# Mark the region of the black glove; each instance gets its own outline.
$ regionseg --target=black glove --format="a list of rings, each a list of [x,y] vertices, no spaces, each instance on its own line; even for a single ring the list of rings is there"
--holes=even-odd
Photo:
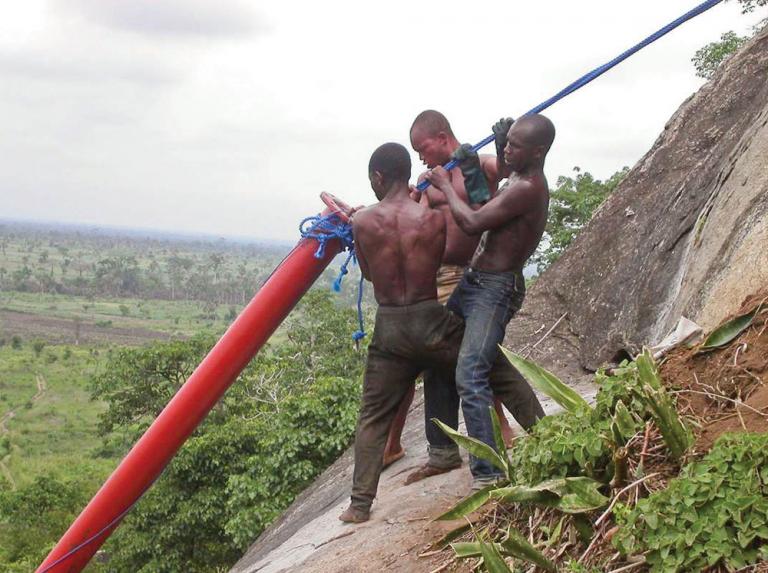
[[[509,118],[502,118],[497,122],[496,122],[492,128],[493,133],[495,137],[495,142],[497,157],[503,161],[503,154],[507,141],[507,134],[509,130],[514,122],[513,118],[507,117]]]
[[[473,150],[471,144],[463,144],[452,153],[452,157],[457,163],[464,177],[464,183],[470,204],[486,203],[490,198],[490,191],[482,170],[477,152]]]

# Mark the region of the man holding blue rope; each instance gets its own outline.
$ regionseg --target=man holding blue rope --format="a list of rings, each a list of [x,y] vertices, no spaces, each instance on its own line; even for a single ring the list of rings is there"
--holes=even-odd
[[[434,391],[438,386],[456,394],[454,376],[464,330],[463,321],[437,301],[436,275],[445,249],[446,223],[441,213],[411,199],[409,184],[411,166],[409,152],[399,144],[389,143],[381,146],[372,155],[369,165],[369,180],[380,203],[356,212],[352,220],[355,246],[361,271],[373,284],[375,297],[378,303],[374,331],[368,350],[361,403],[355,438],[355,464],[350,507],[338,518],[346,522],[359,523],[369,519],[370,508],[377,491],[387,435],[397,408],[420,372],[430,369],[438,374],[425,383],[425,400],[430,401],[447,392]],[[538,403],[532,390],[504,358],[499,355],[493,364],[492,389],[513,412],[524,403],[530,412]],[[523,424],[532,425],[537,419],[532,414]],[[453,452],[458,458],[458,448],[453,444]]]
[[[447,199],[453,218],[467,235],[483,235],[469,267],[446,306],[465,320],[466,325],[456,372],[456,381],[468,434],[492,446],[494,442],[489,407],[492,403],[492,393],[489,375],[499,355],[498,345],[503,341],[507,324],[521,306],[525,295],[525,284],[522,269],[539,244],[546,225],[549,201],[548,185],[543,170],[545,159],[554,139],[555,129],[550,120],[539,114],[525,115],[512,125],[507,134],[502,157],[512,172],[509,179],[493,198],[476,210],[471,209],[457,193],[446,170],[438,166],[428,172],[426,179]],[[477,489],[501,477],[498,470],[488,462],[470,457],[470,467]],[[458,163],[473,161],[471,148],[465,145],[466,158]],[[544,416],[539,402],[536,416]]]
[[[459,284],[481,238],[466,234],[453,219],[447,202],[442,193],[428,196],[414,193],[412,198],[420,200],[443,213],[446,220],[446,243],[437,277],[438,301],[444,305]],[[455,135],[447,118],[441,112],[429,109],[419,113],[414,120],[409,133],[411,145],[424,165],[430,169],[448,162],[455,157],[464,158],[466,154]],[[459,197],[468,204],[476,206],[486,202],[497,192],[499,181],[509,175],[509,167],[504,163],[502,151],[495,155],[485,154],[472,156],[478,161],[471,165],[465,160],[462,170],[456,169],[450,172],[452,185]],[[406,478],[406,485],[460,467],[461,458],[453,453],[454,443],[432,423],[431,419],[437,415],[431,409],[432,403],[426,402],[425,407],[425,429],[433,460],[441,450],[450,453],[438,467],[428,462]],[[385,467],[404,456],[404,450],[401,444],[401,437],[413,395],[412,389],[400,406],[390,431],[384,457]],[[509,444],[514,438],[514,434],[505,415],[501,401],[496,396],[494,403],[504,440]],[[512,119],[503,119],[494,126],[494,131],[499,131],[503,140],[512,123]],[[458,424],[458,395],[455,395],[455,419],[443,420],[449,425]],[[424,376],[428,380],[432,373],[425,371]]]

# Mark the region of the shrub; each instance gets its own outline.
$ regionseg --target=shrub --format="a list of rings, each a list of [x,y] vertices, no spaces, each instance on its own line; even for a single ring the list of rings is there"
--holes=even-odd
[[[722,436],[707,456],[700,461],[686,466],[679,477],[671,481],[668,488],[640,501],[632,511],[617,511],[617,520],[622,527],[612,543],[624,554],[647,552],[646,559],[654,572],[705,569],[721,563],[730,570],[743,568],[759,559],[768,559],[768,434],[739,434]]]

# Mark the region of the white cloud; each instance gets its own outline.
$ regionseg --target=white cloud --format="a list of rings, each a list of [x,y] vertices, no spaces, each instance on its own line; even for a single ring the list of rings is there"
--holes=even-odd
[[[601,1],[526,3],[492,0],[468,8],[467,3],[393,0],[385,4],[346,1],[266,3],[195,0],[29,0],[0,7],[0,120],[4,136],[0,141],[0,216],[181,230],[293,239],[300,219],[321,209],[318,192],[329,190],[353,205],[373,201],[365,172],[370,153],[385,140],[408,144],[408,129],[416,113],[430,107],[445,112],[461,140],[477,142],[490,132],[490,125],[502,115],[519,115],[691,7],[691,0]],[[634,162],[649,148],[672,113],[700,85],[690,60],[695,50],[732,27],[742,32],[765,13],[741,16],[736,3],[727,3],[694,20],[546,112],[559,130],[546,170],[551,181],[577,164],[601,179]]]
[[[96,24],[115,30],[129,32],[149,37],[171,38],[176,37],[241,37],[265,32],[269,29],[250,4],[238,1],[214,2],[207,0],[62,0],[58,5],[60,9],[80,13]]]

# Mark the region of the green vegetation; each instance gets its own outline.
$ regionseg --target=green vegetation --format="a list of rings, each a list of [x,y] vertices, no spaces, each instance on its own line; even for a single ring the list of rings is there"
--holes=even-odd
[[[625,554],[646,553],[646,560],[653,572],[701,570],[721,562],[730,570],[740,569],[761,559],[768,559],[768,434],[739,434],[722,436],[708,455],[684,468],[679,478],[672,480],[668,487],[638,502],[635,508],[616,507],[620,529],[613,544]]]
[[[280,345],[267,348],[256,357],[105,546],[111,571],[211,571],[230,566],[246,547],[305,487],[351,443],[356,419],[364,354],[355,351],[349,335],[357,328],[355,311],[338,308],[329,292],[310,292],[288,321]],[[45,345],[37,357],[31,345],[17,351],[7,345],[0,348],[0,365],[4,370],[1,400],[16,410],[7,438],[0,443],[0,451],[12,451],[6,461],[13,480],[0,479],[0,570],[27,571],[36,566],[108,474],[189,375],[217,338],[205,334],[183,341],[156,342],[142,347],[107,350],[94,357],[94,349],[66,346],[67,359],[61,347]],[[40,379],[32,374],[37,366],[46,367],[45,390],[40,398]],[[44,359],[50,352],[59,356],[53,364]]]
[[[674,398],[664,389],[648,350],[633,363],[625,362],[609,375],[601,371],[596,379],[600,386],[594,407],[572,398],[570,390],[548,371],[509,352],[510,361],[536,386],[566,407],[564,412],[541,419],[529,436],[518,439],[510,452],[506,451],[493,408],[496,450],[440,425],[453,440],[474,455],[486,459],[504,471],[505,481],[470,495],[438,519],[463,519],[488,503],[496,504],[487,517],[476,517],[452,531],[434,545],[438,550],[450,545],[456,559],[480,559],[478,565],[490,573],[513,572],[505,558],[513,558],[518,571],[525,570],[524,562],[533,563],[544,570],[604,571],[610,558],[610,569],[622,570],[607,547],[600,556],[587,558],[598,540],[609,547],[605,531],[614,515],[613,543],[629,565],[645,563],[653,571],[696,571],[719,565],[733,571],[768,557],[768,435],[727,435],[720,439],[710,453],[698,461],[685,457],[693,441],[676,410]],[[636,504],[619,501],[622,494],[664,470],[675,475],[679,463],[684,463],[679,476]],[[655,427],[659,439],[653,451],[666,450],[666,455],[654,454],[656,471],[649,474],[645,466],[650,430]],[[629,448],[645,432],[639,463],[629,461]]]
[[[0,224],[0,533],[0,571],[32,571],[146,427],[152,421],[279,261],[284,250],[257,245],[160,240],[52,230],[13,224]],[[105,549],[111,571],[210,571],[229,567],[253,539],[350,443],[356,417],[363,354],[354,351],[350,335],[358,327],[351,303],[356,297],[351,280],[339,298],[327,293],[338,268],[328,268],[320,282],[223,398],[141,503],[135,507]],[[93,571],[104,570],[104,564],[92,563]]]
[[[213,570],[231,565],[241,552],[306,486],[350,444],[355,426],[364,354],[355,352],[349,338],[357,320],[354,311],[337,309],[328,293],[310,293],[287,327],[287,342],[264,351],[256,358],[170,464],[164,474],[131,513],[107,545],[111,571],[146,571]],[[158,343],[145,348],[119,350],[108,367],[93,378],[93,396],[109,404],[99,423],[110,447],[126,448],[147,425],[192,371],[214,340],[202,337],[182,342]]]
[[[752,35],[740,36],[733,31],[728,31],[722,34],[719,41],[712,42],[697,50],[692,60],[698,76],[705,79],[711,79],[719,66],[726,58],[734,53],[752,37]],[[753,12],[755,8],[768,5],[768,0],[739,0],[743,13]],[[754,27],[753,34],[757,32],[768,20],[764,19]]]

